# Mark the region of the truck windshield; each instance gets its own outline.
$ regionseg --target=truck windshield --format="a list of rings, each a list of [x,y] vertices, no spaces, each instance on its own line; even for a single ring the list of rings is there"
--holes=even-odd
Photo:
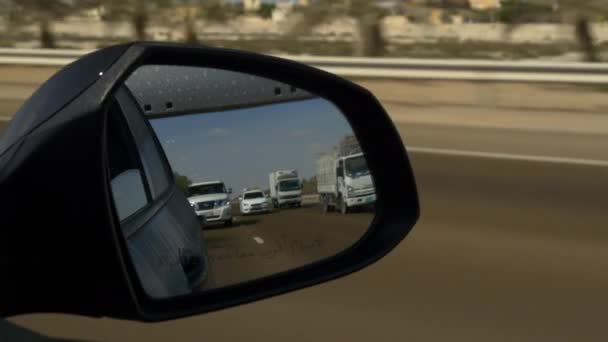
[[[263,198],[264,196],[262,192],[249,192],[251,193],[247,193],[244,195],[244,199],[250,199]]]
[[[210,184],[206,184],[202,185],[192,186],[188,188],[188,197],[204,195],[213,194],[218,194],[227,193],[226,189],[223,183],[214,183]]]
[[[299,180],[287,180],[285,181],[281,181],[279,184],[279,191],[285,192],[286,191],[293,191],[298,190],[300,189],[300,185]]]
[[[345,160],[345,170],[346,176],[353,178],[361,177],[362,176],[369,175],[369,172],[365,158],[362,155],[357,157],[351,158]]]

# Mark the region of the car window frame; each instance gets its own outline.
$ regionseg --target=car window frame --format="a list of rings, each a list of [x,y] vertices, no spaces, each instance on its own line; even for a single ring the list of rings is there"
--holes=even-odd
[[[174,192],[176,187],[175,179],[170,164],[159,140],[148,119],[144,114],[127,87],[123,85],[117,89],[112,98],[116,102],[120,109],[120,113],[129,137],[129,141],[132,145],[137,156],[137,160],[140,164],[146,193],[149,198],[147,205],[141,208],[126,218],[119,221],[125,240],[127,240],[145,226],[149,220],[153,218],[164,205],[170,199]],[[143,156],[137,146],[137,142],[130,122],[125,113],[121,101],[131,101],[131,102],[137,110],[133,115],[139,115],[143,122],[142,129],[146,129],[151,135],[155,149],[159,155],[161,164],[168,182],[167,187],[154,198],[150,185],[151,178],[148,173],[142,160]],[[116,95],[119,91],[123,91],[125,96],[119,99]]]
[[[138,151],[136,142],[127,119],[124,115],[118,99],[114,98],[111,105],[116,105],[118,111],[109,113],[118,117],[109,119],[110,120],[117,120],[117,124],[118,132],[115,133],[120,137],[122,143],[124,143],[129,157],[133,159],[137,166],[137,168],[140,172],[147,202],[146,204],[120,221],[121,225],[125,224],[127,226],[129,225],[124,223],[131,221],[132,218],[139,215],[148,208],[149,208],[154,200],[151,193],[148,176],[147,178],[146,176],[143,163]],[[109,149],[107,153],[111,153]]]
[[[139,156],[142,161],[144,174],[148,180],[148,184],[153,201],[160,199],[171,189],[175,182],[172,168],[168,160],[164,150],[151,124],[131,92],[125,84],[118,89],[114,95],[121,109],[134,142]],[[157,154],[166,183],[166,187],[155,194],[153,190],[158,186],[153,184],[154,178],[150,169],[144,160],[146,156],[140,151],[135,133],[135,129],[144,129],[150,136],[154,147],[153,151]],[[140,123],[131,121],[128,115],[133,115],[137,120],[141,119],[141,126],[137,127],[132,127]],[[131,106],[128,113],[123,106],[127,105]],[[121,101],[128,101],[128,103],[124,103]],[[130,109],[136,109],[134,112]]]

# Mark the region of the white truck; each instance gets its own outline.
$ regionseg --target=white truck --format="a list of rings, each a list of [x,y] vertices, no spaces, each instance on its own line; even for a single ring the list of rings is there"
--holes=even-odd
[[[302,202],[302,187],[297,170],[292,169],[288,170],[278,170],[274,171],[269,174],[269,187],[270,195],[274,208],[280,208],[288,206],[295,207],[300,207]]]
[[[316,162],[316,171],[317,189],[319,196],[319,201],[325,212],[335,210],[339,210],[342,214],[346,214],[355,207],[370,206],[374,204],[376,200],[375,188],[364,156],[354,136],[348,136],[341,141],[339,145],[330,152],[319,157]]]

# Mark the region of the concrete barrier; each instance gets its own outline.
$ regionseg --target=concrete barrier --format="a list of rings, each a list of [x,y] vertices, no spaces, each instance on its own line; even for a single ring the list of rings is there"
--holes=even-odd
[[[396,79],[405,79],[472,81],[527,82],[554,83],[602,84],[608,83],[608,64],[601,63],[555,62],[515,62],[467,60],[418,59],[404,58],[371,58],[325,57],[280,55],[279,57],[285,58],[308,64],[345,77]],[[10,49],[0,49],[0,64],[11,65],[58,66],[67,64],[92,50],[85,50]]]

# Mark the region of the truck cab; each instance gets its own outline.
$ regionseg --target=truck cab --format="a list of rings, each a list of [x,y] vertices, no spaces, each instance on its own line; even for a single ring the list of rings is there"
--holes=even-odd
[[[289,206],[294,207],[300,207],[302,200],[302,185],[296,170],[278,170],[270,173],[269,178],[269,187],[273,205],[276,208],[280,208]]]
[[[338,189],[345,205],[346,209],[357,206],[373,204],[376,199],[375,189],[363,152],[351,155],[342,157],[337,160],[337,177]]]
[[[354,207],[370,206],[374,204],[376,200],[375,188],[367,164],[364,154],[360,152],[348,153],[330,153],[320,156],[316,163],[317,190],[319,194],[319,200],[325,212],[333,210],[338,210],[344,214],[348,213]]]
[[[188,190],[188,200],[194,210],[200,221],[209,224],[216,222],[221,222],[226,226],[231,226],[233,223],[233,216],[230,198],[231,189],[227,189],[222,181],[210,181],[206,182],[202,182],[189,185]]]

